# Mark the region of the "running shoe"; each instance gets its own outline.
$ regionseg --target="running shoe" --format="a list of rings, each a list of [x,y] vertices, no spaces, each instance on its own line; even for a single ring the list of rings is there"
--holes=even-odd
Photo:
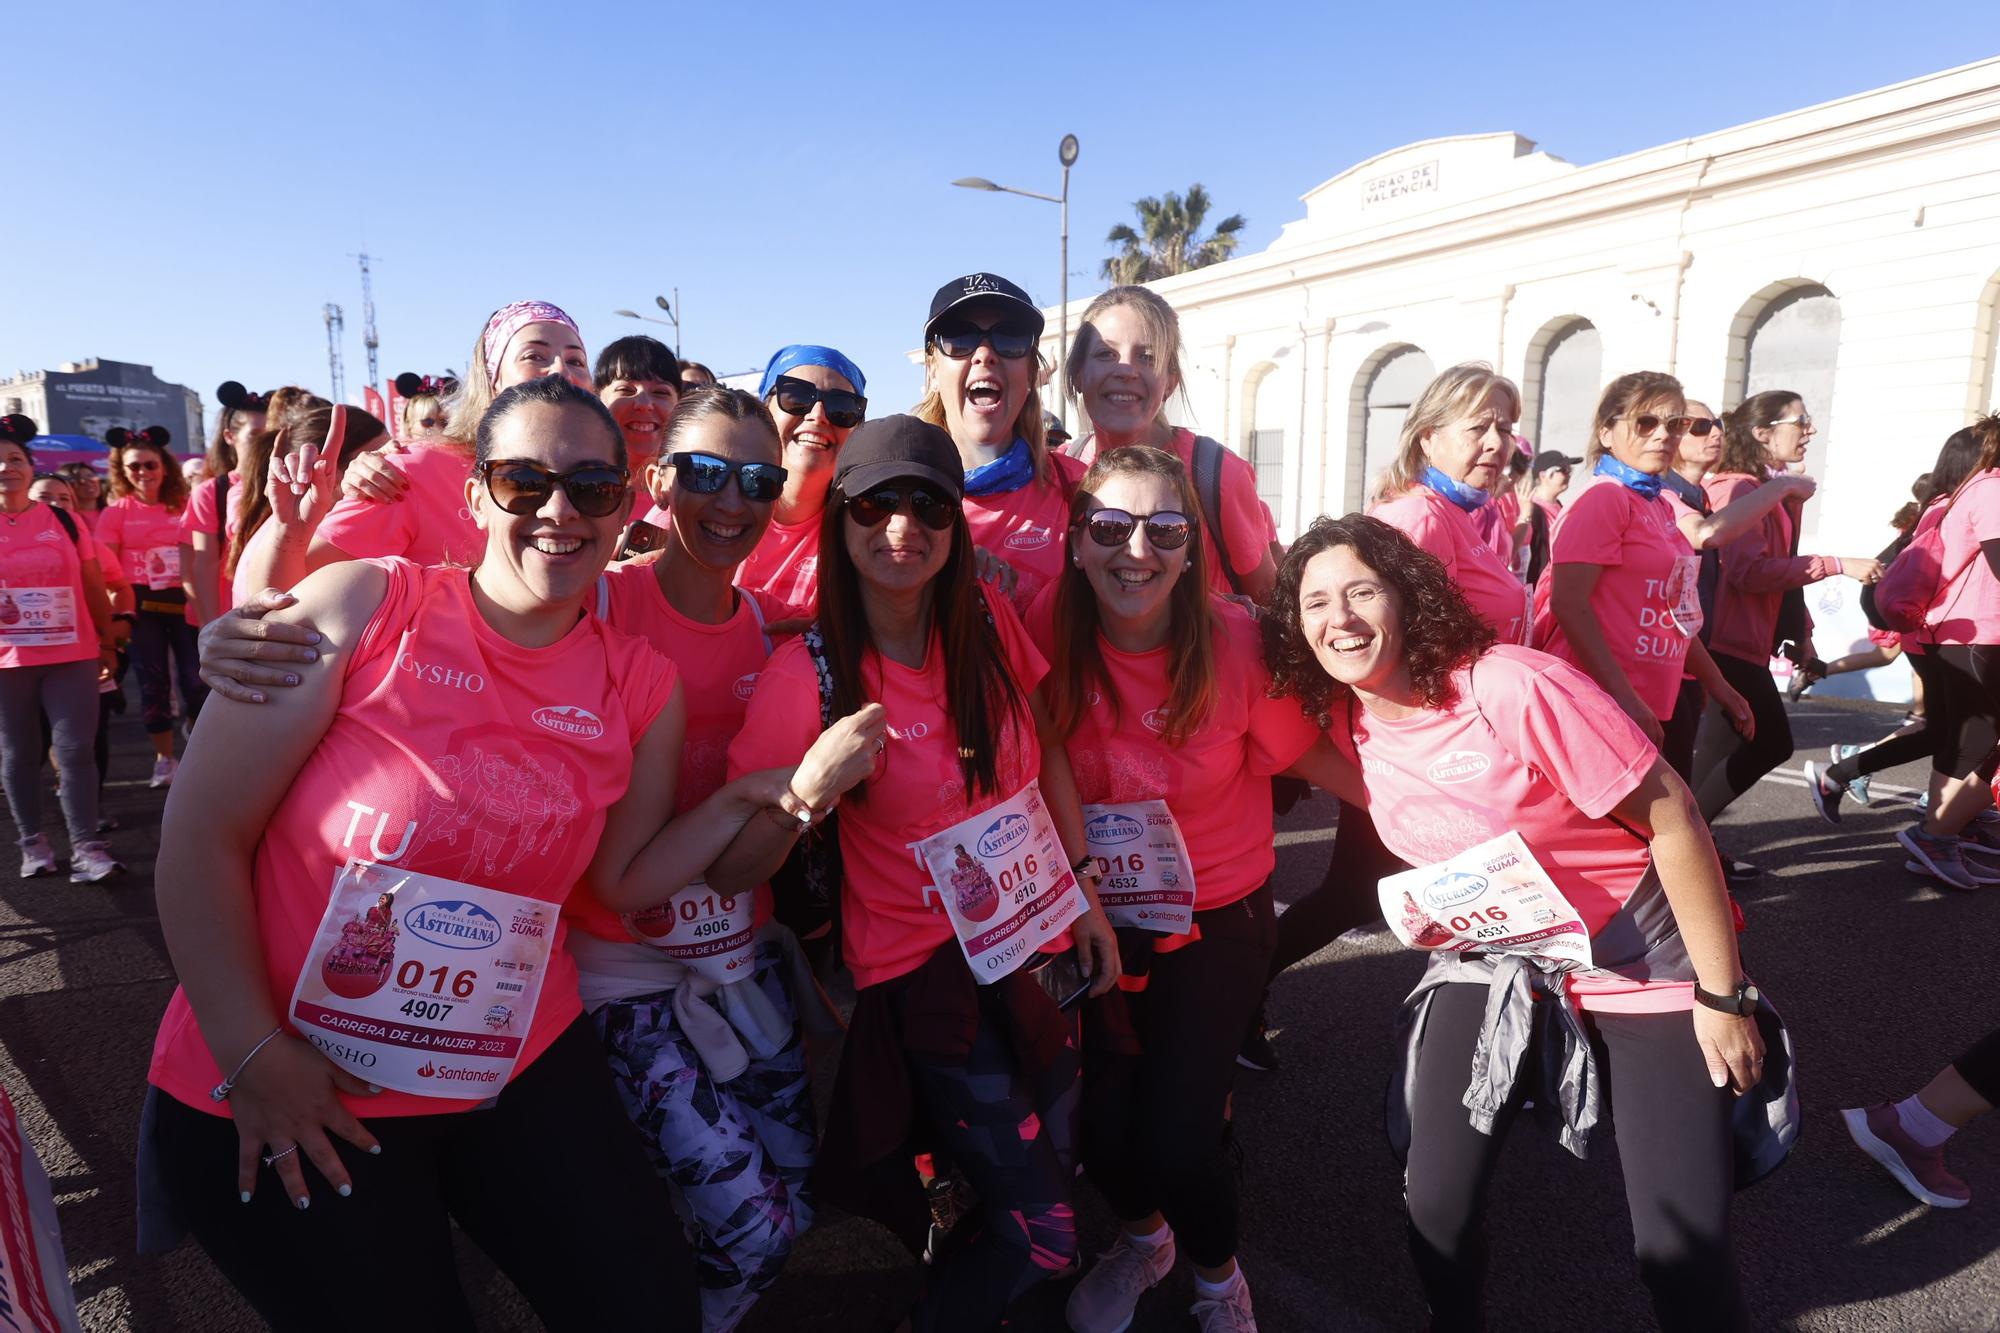
[[[1258,1072],[1272,1072],[1278,1067],[1279,1059],[1270,1039],[1270,1033],[1260,1014],[1254,1028],[1246,1038],[1236,1057],[1239,1066]]]
[[[1229,1292],[1220,1297],[1198,1300],[1190,1309],[1201,1333],[1256,1333],[1256,1324],[1247,1283],[1238,1280]]]
[[[1993,881],[1985,881],[1977,877],[1964,861],[1957,839],[1928,835],[1918,825],[1898,832],[1896,839],[1911,858],[1906,864],[1906,869],[1926,874],[1955,889],[1970,891],[1978,889],[1986,882],[2000,882],[2000,875]]]
[[[1972,1195],[1968,1186],[1945,1169],[1941,1147],[1926,1148],[1916,1144],[1902,1127],[1895,1106],[1885,1103],[1862,1108],[1842,1108],[1841,1115],[1852,1138],[1860,1148],[1886,1169],[1912,1196],[1937,1208],[1965,1207]]]
[[[927,1235],[923,1261],[927,1264],[935,1263],[961,1218],[972,1209],[973,1200],[970,1186],[954,1167],[948,1174],[933,1177],[924,1187],[931,1220]]]
[[[1848,790],[1840,784],[1830,781],[1825,775],[1825,770],[1821,769],[1812,761],[1806,761],[1801,767],[1806,780],[1809,796],[1816,811],[1825,822],[1837,826],[1840,822],[1839,803]]]
[[[1973,819],[1976,824],[1987,826],[2000,826],[2000,809],[1989,807],[1980,811]]]
[[[20,841],[22,858],[19,878],[28,879],[56,873],[59,866],[46,835],[38,835]]]
[[[1066,1318],[1072,1333],[1122,1333],[1131,1325],[1139,1298],[1173,1270],[1177,1254],[1171,1233],[1157,1245],[1140,1245],[1122,1231],[1112,1245],[1073,1288],[1066,1306]]]
[[[1967,824],[1959,836],[1962,843],[1989,852],[2000,852],[2000,826],[1975,819]]]
[[[1930,798],[1928,791],[1918,794],[1915,804],[1915,808],[1921,817],[1928,812]]]
[[[1738,884],[1753,882],[1761,878],[1762,872],[1760,867],[1752,863],[1732,858],[1725,858],[1723,862],[1725,877],[1729,883]]]
[[[110,856],[107,843],[102,842],[88,842],[75,845],[73,849],[70,878],[72,883],[97,883],[123,871],[124,867]]]
[[[171,756],[156,757],[148,787],[155,789],[166,788],[170,786],[177,772],[177,760]]]
[[[1870,790],[1872,782],[1872,774],[1859,774],[1846,785],[1846,794],[1864,806],[1871,805]],[[1830,748],[1830,755],[1833,763],[1837,764],[1859,753],[1864,747],[1854,745],[1836,744]]]

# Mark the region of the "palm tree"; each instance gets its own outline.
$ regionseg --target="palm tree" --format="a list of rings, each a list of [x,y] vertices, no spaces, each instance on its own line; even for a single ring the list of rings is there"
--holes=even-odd
[[[1203,185],[1195,182],[1184,196],[1168,190],[1163,199],[1147,197],[1133,204],[1141,226],[1139,230],[1122,223],[1111,228],[1106,242],[1121,248],[1101,265],[1101,276],[1118,285],[1146,282],[1222,262],[1234,253],[1247,219],[1235,213],[1217,223],[1208,237],[1199,236],[1212,203]]]

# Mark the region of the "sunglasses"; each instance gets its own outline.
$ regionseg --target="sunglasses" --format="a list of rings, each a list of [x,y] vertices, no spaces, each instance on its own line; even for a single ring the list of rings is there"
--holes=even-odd
[[[906,500],[910,511],[923,526],[933,531],[943,531],[950,528],[960,508],[957,503],[922,485],[902,486],[884,485],[859,495],[846,496],[844,504],[846,514],[864,528],[877,528],[902,509]]]
[[[969,323],[954,323],[941,326],[931,335],[931,345],[952,360],[964,360],[973,356],[981,344],[989,345],[998,357],[1008,360],[1019,360],[1029,355],[1034,345],[1034,335],[1019,326],[1002,324],[990,329],[981,329]]]
[[[629,471],[626,467],[599,463],[586,464],[560,474],[525,460],[489,460],[478,464],[478,473],[486,484],[488,494],[503,511],[521,517],[539,512],[559,485],[572,505],[585,517],[602,518],[616,512],[628,492]]]
[[[668,460],[674,468],[678,484],[695,494],[710,495],[722,492],[732,473],[745,500],[757,502],[775,501],[781,495],[788,473],[783,467],[768,463],[732,461],[702,452],[689,451],[670,454]]]
[[[1714,431],[1722,430],[1723,423],[1719,419],[1704,417],[1690,418],[1687,433],[1699,437],[1704,437]]]
[[[161,470],[161,465],[156,461],[141,461],[122,464],[123,470],[129,474],[142,474]]]
[[[1813,420],[1808,414],[1799,416],[1784,418],[1773,421],[1768,425],[1773,428],[1786,425],[1796,425],[1802,432],[1813,429]]]
[[[1689,433],[1695,420],[1687,416],[1663,417],[1651,414],[1615,418],[1628,421],[1639,435],[1649,436],[1664,425],[1668,435],[1678,437]],[[1706,435],[1709,426],[1704,422],[1703,429],[1694,433]]]
[[[804,417],[810,414],[815,404],[822,404],[828,423],[838,428],[851,429],[863,420],[867,403],[866,397],[846,390],[824,389],[797,378],[781,376],[774,385],[773,393],[780,408],[790,415]]]
[[[1127,544],[1136,528],[1143,524],[1148,542],[1157,550],[1175,550],[1187,543],[1193,526],[1188,516],[1176,511],[1162,511],[1146,516],[1137,516],[1118,509],[1106,508],[1095,511],[1082,520],[1082,525],[1093,542],[1100,546],[1116,548]]]

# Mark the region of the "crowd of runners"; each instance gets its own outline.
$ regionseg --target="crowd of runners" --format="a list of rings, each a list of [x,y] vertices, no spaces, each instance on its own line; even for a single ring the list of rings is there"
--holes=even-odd
[[[1117,286],[1090,303],[1064,366],[1040,363],[1043,316],[1015,283],[979,272],[943,284],[921,320],[925,397],[908,415],[871,414],[863,370],[831,346],[785,345],[749,394],[638,336],[590,352],[574,320],[545,301],[511,303],[481,324],[463,377],[405,376],[394,422],[293,388],[221,387],[215,438],[187,477],[164,429],[112,433],[108,474],[36,472],[28,418],[0,423],[0,745],[25,878],[59,871],[40,805],[45,764],[56,766],[71,880],[116,885],[116,832],[99,815],[107,722],[132,671],[165,805],[154,884],[179,982],[154,1043],[139,1158],[142,1249],[194,1239],[274,1328],[345,1328],[353,1314],[306,1271],[367,1273],[374,1322],[417,1330],[472,1326],[451,1254],[452,1222],[490,1254],[551,1329],[735,1329],[827,1205],[881,1221],[928,1271],[909,1329],[995,1329],[1029,1288],[1073,1276],[1066,1317],[1077,1333],[1115,1333],[1184,1256],[1206,1333],[1257,1327],[1239,1230],[1231,1092],[1238,1071],[1277,1063],[1263,1019],[1270,980],[1350,927],[1381,920],[1430,962],[1400,1010],[1388,1132],[1405,1165],[1411,1257],[1436,1329],[1481,1327],[1485,1202],[1502,1140],[1526,1107],[1573,1153],[1615,1134],[1642,1278],[1665,1329],[1747,1328],[1728,1222],[1732,1194],[1784,1160],[1800,1121],[1790,1038],[1739,949],[1733,885],[1759,871],[1717,850],[1710,823],[1794,750],[1773,654],[1793,656],[1797,686],[1905,657],[1923,688],[1907,725],[1879,745],[1806,766],[1809,797],[1828,821],[1883,767],[1929,757],[1931,789],[1896,856],[1948,890],[2000,884],[2000,417],[1950,436],[1879,557],[1800,550],[1812,405],[1779,389],[1719,411],[1653,370],[1605,385],[1588,439],[1526,442],[1518,387],[1483,364],[1449,367],[1418,396],[1365,514],[1319,518],[1284,547],[1242,458],[1182,426],[1179,323],[1149,289]],[[1855,1141],[1931,1205],[1969,1202],[1940,1146],[2000,1097],[2000,1033],[1905,1099],[1844,1112]],[[1271,821],[1308,783],[1340,801],[1325,882],[1280,916]],[[1802,588],[1839,575],[1866,587],[1875,647],[1829,664],[1814,659]],[[1122,1223],[1107,1253],[1078,1255],[1074,1199],[1091,1188]],[[813,1095],[807,1037],[841,1037],[830,1103]],[[1080,413],[1072,441],[1041,408],[1049,374]]]

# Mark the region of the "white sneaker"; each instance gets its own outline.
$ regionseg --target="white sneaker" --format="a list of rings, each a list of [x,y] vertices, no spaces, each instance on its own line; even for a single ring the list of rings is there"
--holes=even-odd
[[[149,786],[154,789],[166,788],[170,786],[177,772],[178,761],[172,756],[156,757]]]
[[[1100,1255],[1097,1264],[1087,1272],[1072,1291],[1065,1310],[1066,1318],[1072,1333],[1122,1333],[1131,1325],[1139,1298],[1172,1271],[1176,1260],[1176,1249],[1170,1232],[1158,1245],[1141,1245],[1121,1231],[1111,1249]]]
[[[1202,1333],[1256,1333],[1256,1324],[1247,1282],[1243,1281],[1239,1272],[1237,1279],[1223,1296],[1198,1300],[1190,1309]]]
[[[97,883],[123,871],[124,867],[110,856],[107,844],[102,841],[76,844],[73,848],[70,879],[74,883]]]
[[[49,841],[44,834],[20,841],[21,855],[20,878],[27,879],[55,873],[59,867]]]

